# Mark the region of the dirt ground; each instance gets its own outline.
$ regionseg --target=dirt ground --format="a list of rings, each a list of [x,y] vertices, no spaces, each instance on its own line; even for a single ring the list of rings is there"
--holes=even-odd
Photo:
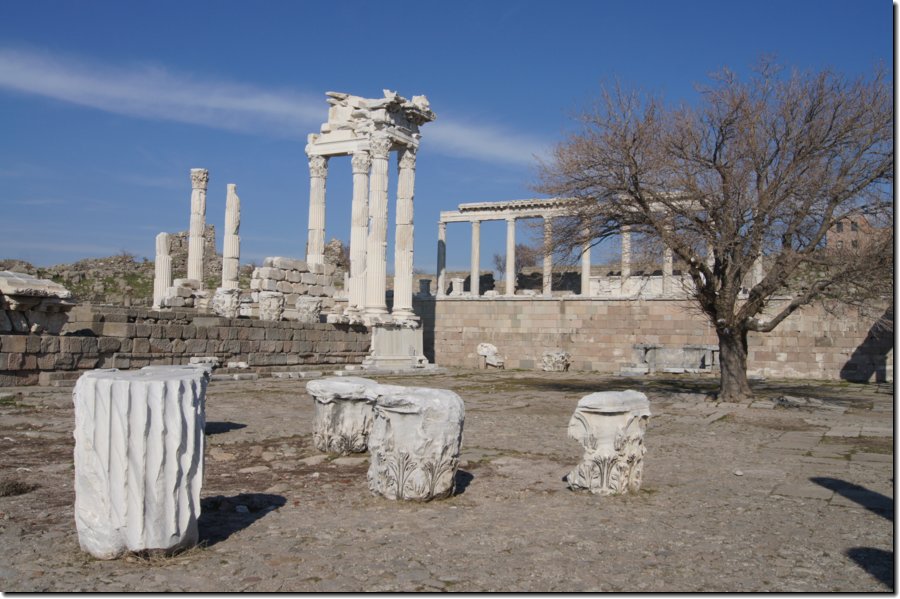
[[[172,557],[133,557],[99,562],[80,550],[73,515],[73,416],[71,388],[0,389],[0,591],[59,591],[729,591],[884,592],[894,589],[894,542],[893,389],[887,386],[768,381],[755,383],[757,400],[749,405],[718,403],[706,393],[715,389],[715,380],[687,377],[627,379],[580,373],[454,371],[426,377],[372,377],[382,382],[453,389],[466,401],[463,449],[455,496],[430,503],[394,502],[371,495],[366,485],[366,456],[332,459],[318,454],[311,441],[313,404],[302,379],[212,382],[206,395],[207,443],[200,523],[201,546]],[[561,479],[580,459],[581,446],[566,437],[566,426],[578,400],[590,392],[629,388],[647,392],[653,414],[647,431],[643,488],[631,496],[603,497],[569,491]],[[783,406],[769,400],[786,395],[822,401]]]

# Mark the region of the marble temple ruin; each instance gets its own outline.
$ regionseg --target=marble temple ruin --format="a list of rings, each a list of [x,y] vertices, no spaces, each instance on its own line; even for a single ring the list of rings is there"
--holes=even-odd
[[[329,114],[318,134],[310,134],[306,148],[310,171],[309,230],[307,245],[307,264],[324,264],[326,185],[329,158],[339,156],[351,156],[353,177],[350,244],[350,288],[344,321],[368,324],[397,322],[408,323],[418,320],[413,311],[413,206],[416,154],[421,136],[420,126],[436,119],[425,96],[413,96],[411,101],[385,89],[383,98],[368,99],[343,93],[328,92]],[[394,272],[394,305],[389,315],[386,303],[386,255],[388,216],[388,165],[390,151],[398,152],[399,174],[396,208]]]

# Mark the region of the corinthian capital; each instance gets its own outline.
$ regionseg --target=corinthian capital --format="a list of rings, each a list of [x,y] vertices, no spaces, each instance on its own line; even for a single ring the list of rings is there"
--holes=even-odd
[[[327,157],[321,156],[313,156],[309,158],[309,164],[310,176],[313,177],[323,178],[327,177]]]
[[[392,145],[392,140],[386,135],[379,135],[377,136],[373,136],[370,141],[370,147],[373,158],[387,159]]]
[[[401,153],[398,163],[399,169],[405,169],[414,170],[416,163],[416,150],[407,146]]]
[[[352,158],[352,172],[355,174],[368,174],[371,166],[371,157],[369,152],[363,151],[353,153]]]
[[[192,188],[206,190],[208,185],[209,174],[207,169],[195,168],[191,170],[191,174]]]

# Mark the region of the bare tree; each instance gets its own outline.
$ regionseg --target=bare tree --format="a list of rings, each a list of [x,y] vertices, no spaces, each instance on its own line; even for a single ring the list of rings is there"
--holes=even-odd
[[[770,332],[797,309],[821,298],[858,302],[893,294],[893,105],[891,87],[882,71],[853,80],[830,72],[785,74],[765,62],[744,82],[726,70],[714,76],[697,106],[666,106],[660,99],[617,87],[603,91],[599,103],[581,116],[582,129],[557,147],[551,161],[541,165],[539,190],[552,195],[573,197],[573,209],[554,223],[554,245],[572,249],[587,241],[597,242],[620,233],[624,227],[657,238],[683,261],[693,284],[691,297],[715,328],[720,346],[721,399],[734,402],[752,396],[746,373],[748,332]],[[863,245],[843,250],[826,247],[827,235],[839,221],[865,218],[876,227]],[[760,259],[765,273],[761,280],[750,282],[749,274]]]
[[[543,258],[543,248],[520,243],[515,245],[515,267],[517,274],[523,268],[537,266]],[[495,253],[492,259],[495,268],[501,276],[505,273],[506,265],[506,258],[505,254]]]

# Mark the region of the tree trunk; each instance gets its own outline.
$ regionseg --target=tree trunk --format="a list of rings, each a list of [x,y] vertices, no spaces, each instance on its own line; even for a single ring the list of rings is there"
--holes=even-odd
[[[747,331],[743,329],[734,329],[728,328],[717,331],[719,341],[720,359],[720,386],[719,401],[734,402],[742,402],[752,397],[752,393],[747,376]]]

